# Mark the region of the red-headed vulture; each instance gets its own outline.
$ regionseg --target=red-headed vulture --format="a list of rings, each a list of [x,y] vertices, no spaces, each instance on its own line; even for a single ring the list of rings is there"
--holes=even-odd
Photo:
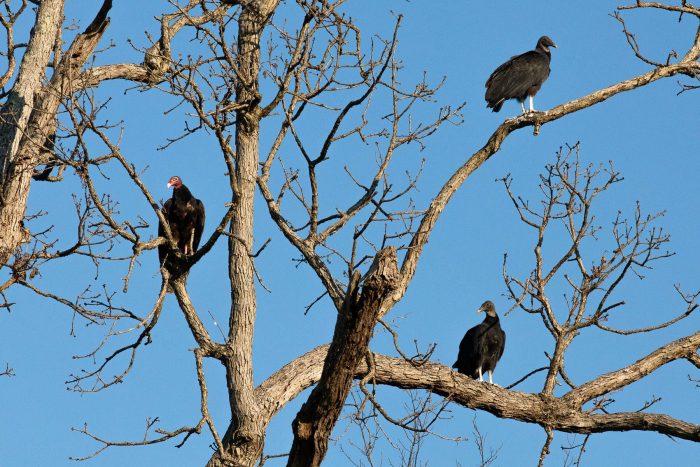
[[[161,210],[170,228],[172,236],[180,251],[186,255],[193,255],[197,250],[202,236],[205,220],[205,209],[203,204],[200,200],[196,199],[178,176],[172,176],[166,186],[173,189],[173,196],[165,202]],[[168,251],[167,245],[159,245],[159,257],[161,266],[167,255]],[[164,226],[159,221],[158,236],[165,237]]]

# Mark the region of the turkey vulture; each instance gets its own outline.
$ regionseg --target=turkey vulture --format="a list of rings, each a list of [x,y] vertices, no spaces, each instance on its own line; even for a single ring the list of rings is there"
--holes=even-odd
[[[504,102],[509,99],[517,99],[521,104],[523,113],[526,113],[524,101],[529,96],[529,111],[533,113],[533,97],[538,91],[549,75],[551,57],[549,47],[557,47],[548,36],[542,36],[538,41],[535,49],[513,57],[498,67],[491,75],[485,84],[486,88],[485,99],[489,108],[496,113],[500,110]]]
[[[489,371],[489,382],[493,384],[492,375],[495,368],[504,351],[506,337],[505,332],[501,329],[499,318],[496,312],[494,304],[490,301],[485,301],[477,311],[477,313],[486,312],[486,316],[482,323],[468,330],[461,341],[457,360],[453,366],[457,371],[474,379],[478,377],[479,381],[483,381],[482,373]]]
[[[194,197],[178,176],[172,176],[166,186],[174,188],[172,197],[165,202],[161,210],[170,228],[173,239],[182,253],[186,255],[193,255],[198,248],[204,227],[205,217],[205,209],[203,203]],[[162,266],[168,252],[168,245],[159,245],[159,259]],[[158,236],[165,237],[164,226],[159,221]]]

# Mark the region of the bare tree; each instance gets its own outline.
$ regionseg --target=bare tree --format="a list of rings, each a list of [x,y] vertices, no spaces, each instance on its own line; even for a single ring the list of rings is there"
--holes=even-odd
[[[523,279],[503,272],[512,301],[524,312],[538,316],[554,341],[543,389],[536,395],[479,383],[429,360],[430,350],[410,357],[397,348],[398,358],[374,353],[369,347],[376,326],[405,295],[429,237],[450,199],[472,174],[497,153],[510,133],[532,126],[536,135],[542,126],[617,95],[678,74],[696,80],[700,71],[700,27],[684,53],[663,63],[644,58],[626,26],[625,37],[651,70],[550,109],[505,120],[476,152],[446,180],[427,207],[416,207],[410,197],[419,182],[420,166],[400,184],[390,170],[398,154],[411,144],[423,146],[442,125],[460,123],[462,104],[438,107],[431,121],[413,121],[415,108],[434,103],[441,83],[401,83],[397,43],[402,18],[398,16],[390,38],[366,41],[357,25],[343,13],[344,1],[300,0],[283,16],[277,0],[220,1],[174,1],[161,17],[157,36],[139,50],[143,62],[93,66],[88,63],[109,23],[110,0],[105,0],[91,24],[63,51],[60,29],[63,1],[40,1],[30,39],[1,111],[0,134],[0,226],[3,230],[0,258],[10,277],[0,287],[3,298],[10,287],[23,287],[66,306],[86,321],[105,326],[104,338],[86,356],[86,369],[70,378],[71,389],[97,392],[124,381],[158,321],[170,286],[197,346],[193,351],[202,416],[191,425],[165,431],[149,418],[143,441],[110,441],[84,427],[78,430],[99,444],[95,455],[112,446],[146,445],[178,439],[180,446],[207,427],[215,449],[208,466],[251,465],[268,460],[263,450],[267,427],[274,416],[305,389],[314,387],[293,423],[288,465],[320,465],[328,449],[328,441],[357,380],[356,414],[367,410],[412,433],[405,464],[416,465],[421,442],[448,402],[543,427],[547,437],[539,461],[543,464],[556,431],[587,434],[611,431],[645,430],[699,442],[700,426],[667,415],[647,412],[610,412],[608,394],[645,377],[671,361],[685,360],[700,369],[700,331],[666,344],[623,369],[573,383],[565,371],[566,350],[584,329],[626,334],[650,332],[676,323],[697,309],[697,294],[678,290],[683,309],[676,319],[647,328],[621,331],[605,324],[621,303],[611,298],[619,283],[669,255],[663,249],[669,238],[657,225],[658,216],[643,215],[640,207],[628,221],[621,215],[612,226],[613,248],[595,260],[582,254],[581,243],[598,234],[591,207],[596,198],[620,179],[613,167],[597,168],[580,163],[577,146],[561,153],[540,179],[544,200],[535,206],[513,193],[509,176],[502,180],[521,220],[538,233],[534,269]],[[142,91],[166,93],[186,110],[184,131],[162,144],[167,147],[200,132],[210,134],[227,169],[230,199],[212,234],[192,257],[179,252],[168,228],[165,237],[153,238],[153,229],[142,216],[121,212],[118,199],[100,179],[107,167],[122,174],[164,224],[159,204],[142,179],[140,162],[130,160],[119,148],[124,129],[103,116],[110,109],[94,92],[104,81],[118,79],[137,84]],[[253,336],[256,320],[256,258],[267,244],[254,237],[254,199],[258,191],[278,232],[300,253],[299,263],[313,270],[337,315],[332,342],[296,357],[256,387],[253,381]],[[75,197],[76,237],[72,246],[59,250],[50,230],[33,231],[25,209],[31,181],[60,181],[68,172],[79,179],[84,192]],[[203,323],[203,308],[191,299],[186,282],[189,272],[223,236],[227,242],[230,303],[228,323],[218,340]],[[124,282],[96,290],[91,283],[77,298],[67,299],[37,286],[34,280],[46,263],[77,256],[88,256],[97,267],[112,260],[125,266]],[[142,253],[165,244],[175,267],[161,270],[162,282],[157,298],[141,314],[120,304],[119,286],[125,295]],[[217,360],[225,370],[231,423],[216,427],[209,410],[205,359]],[[369,384],[428,391],[425,400],[417,398],[407,418],[390,415],[370,388]],[[354,199],[324,200],[320,170],[337,160],[344,162],[345,177],[357,187]],[[1,84],[6,85],[14,75],[17,48],[12,33],[20,15],[29,14],[27,2],[6,2],[1,21],[7,33],[8,68]],[[570,246],[548,270],[540,247],[552,223],[563,223]],[[570,286],[567,310],[553,308],[546,286],[563,276]],[[640,2],[619,9],[652,8],[699,18],[700,10],[684,1],[681,6]],[[341,147],[356,144],[372,148],[372,163],[356,164]],[[187,30],[193,35],[186,52],[175,50],[174,39]],[[274,135],[268,145],[260,146],[262,124]],[[320,116],[328,125],[309,131],[307,121]],[[561,394],[554,390],[561,380],[570,388]]]
[[[596,199],[613,185],[621,181],[620,175],[612,166],[602,167],[581,164],[578,145],[560,151],[555,162],[547,167],[539,185],[545,199],[532,204],[511,192],[511,179],[505,177],[503,182],[521,220],[537,232],[534,267],[528,277],[518,279],[507,274],[504,257],[504,278],[511,298],[521,310],[539,316],[554,341],[542,394],[553,397],[556,385],[563,381],[571,390],[561,398],[589,414],[600,413],[601,421],[610,416],[632,425],[634,419],[654,404],[658,399],[645,404],[636,413],[610,413],[611,393],[638,380],[672,359],[685,358],[692,363],[697,360],[697,347],[692,344],[684,350],[685,341],[695,342],[699,337],[698,333],[676,342],[675,350],[668,354],[670,344],[628,367],[581,384],[572,383],[565,370],[565,355],[573,340],[591,326],[601,331],[624,335],[649,333],[672,325],[689,316],[697,307],[698,292],[686,294],[676,285],[683,311],[672,320],[649,327],[625,330],[612,328],[604,323],[626,302],[612,300],[619,285],[630,275],[640,277],[658,261],[672,255],[665,247],[671,238],[657,223],[663,213],[644,215],[638,203],[631,220],[620,214],[614,219],[609,233],[596,223],[593,206]],[[570,244],[560,256],[546,262],[542,246],[548,232],[561,222]],[[553,304],[547,289],[551,282],[564,277],[571,290],[565,295],[567,307],[564,313]],[[593,257],[584,253],[584,244],[593,238],[602,243],[601,236],[608,234],[612,237],[609,248]],[[542,465],[553,437],[551,425],[542,424],[547,436],[540,460]],[[642,414],[660,424],[671,423],[680,428],[683,423],[655,414]],[[543,265],[553,263],[549,269]]]

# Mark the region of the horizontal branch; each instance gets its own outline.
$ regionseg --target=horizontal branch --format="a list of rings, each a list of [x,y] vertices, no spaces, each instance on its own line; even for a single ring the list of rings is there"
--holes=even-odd
[[[661,414],[636,412],[630,413],[593,414],[583,412],[570,403],[568,396],[557,398],[508,390],[495,385],[479,382],[460,374],[441,364],[427,363],[417,367],[404,359],[375,355],[375,369],[374,378],[377,384],[383,384],[405,389],[423,389],[442,396],[464,407],[486,411],[498,417],[536,424],[559,431],[584,434],[614,431],[652,431],[700,443],[700,425],[696,425]],[[261,416],[268,422],[281,408],[319,380],[328,349],[328,345],[318,347],[294,360],[271,376],[256,389],[256,395],[261,404]],[[357,369],[355,377],[359,379],[367,374],[367,366],[364,361]],[[700,332],[685,339],[694,342],[700,339]]]
[[[155,78],[146,66],[139,64],[131,64],[125,63],[123,64],[116,64],[93,67],[88,69],[81,73],[77,80],[76,87],[81,88],[88,88],[97,86],[104,81],[121,79],[136,82],[149,83],[154,84],[160,80],[160,78]]]
[[[617,7],[618,10],[627,10],[641,8],[650,8],[661,9],[663,10],[690,14],[700,18],[700,8],[686,7],[684,1],[682,6],[677,6],[659,3],[657,2],[645,2],[637,1],[635,5],[626,5]]]
[[[649,413],[641,412],[625,412],[621,413],[601,414],[585,415],[576,428],[583,426],[581,424],[590,424],[590,431],[575,431],[579,433],[588,433],[614,431],[628,431],[632,430],[647,431],[652,431],[679,438],[686,439],[691,441],[700,442],[700,425],[685,422],[664,414]]]
[[[225,2],[213,9],[204,11],[200,16],[191,16],[190,11],[196,6],[196,2],[190,2],[187,6],[181,7],[174,13],[164,15],[160,18],[161,24],[161,35],[150,48],[146,50],[143,64],[122,63],[93,67],[80,74],[76,88],[81,87],[85,88],[97,86],[103,81],[119,79],[150,84],[156,84],[162,81],[170,65],[170,57],[171,41],[186,26],[197,28],[207,23],[218,21],[224,18],[230,8],[239,2]],[[265,8],[272,8],[277,0],[265,1]]]

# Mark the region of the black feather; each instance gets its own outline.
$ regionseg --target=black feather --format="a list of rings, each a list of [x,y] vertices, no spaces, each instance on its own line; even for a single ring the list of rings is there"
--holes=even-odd
[[[500,321],[492,302],[487,301],[480,307],[479,311],[486,311],[487,315],[482,323],[468,330],[460,343],[458,357],[453,366],[457,371],[475,379],[479,378],[479,368],[482,373],[493,372],[504,351],[506,336],[500,325]]]
[[[173,185],[173,196],[165,202],[161,210],[170,228],[173,239],[182,253],[186,255],[193,255],[197,250],[201,239],[205,221],[205,209],[203,204],[200,200],[195,198],[187,187],[179,181],[179,178],[173,177],[171,183],[176,179],[178,183]],[[166,259],[169,249],[167,245],[158,245],[160,265]],[[164,226],[159,221],[158,236],[165,236]]]
[[[501,65],[494,71],[486,82],[486,90],[485,99],[489,108],[496,112],[500,110],[504,102],[509,99],[516,99],[522,104],[527,97],[535,95],[539,90],[550,74],[550,65],[551,55],[548,47],[557,47],[548,36],[542,36],[538,41],[535,49],[513,57]]]

